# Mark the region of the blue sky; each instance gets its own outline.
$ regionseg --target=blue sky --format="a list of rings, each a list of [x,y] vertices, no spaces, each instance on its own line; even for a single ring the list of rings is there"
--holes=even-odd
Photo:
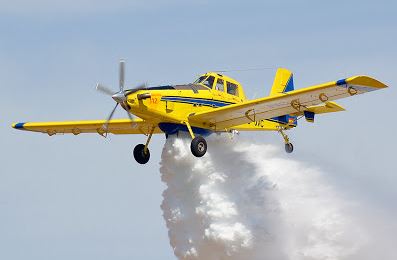
[[[313,126],[303,122],[290,134],[297,150],[293,157],[333,172],[328,181],[342,187],[352,196],[377,206],[385,214],[396,215],[395,164],[395,142],[393,135],[397,125],[394,117],[397,80],[395,74],[397,18],[394,13],[397,7],[393,1],[281,1],[246,1],[242,2],[214,1],[189,2],[185,1],[102,1],[19,1],[0,1],[0,100],[1,115],[0,228],[0,259],[174,259],[160,208],[164,186],[158,173],[160,153],[164,142],[163,136],[154,137],[151,162],[145,166],[136,165],[131,155],[132,147],[144,141],[144,136],[112,136],[106,140],[98,136],[48,136],[16,131],[10,128],[11,122],[105,118],[115,103],[109,98],[94,91],[97,82],[117,87],[118,59],[127,59],[126,82],[131,86],[144,82],[154,85],[192,82],[196,76],[209,70],[282,66],[293,70],[296,89],[357,74],[369,74],[390,85],[389,89],[341,101],[348,111],[320,117]],[[228,73],[243,83],[247,97],[261,97],[269,92],[275,70]],[[271,133],[245,135],[256,142],[270,142],[282,146],[280,137]]]

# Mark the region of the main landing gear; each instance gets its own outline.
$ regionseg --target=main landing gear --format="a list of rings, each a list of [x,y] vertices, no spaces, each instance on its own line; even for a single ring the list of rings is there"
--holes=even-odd
[[[284,129],[280,127],[278,129],[279,134],[280,133],[284,140],[285,144],[285,151],[288,153],[292,153],[294,148],[292,143],[290,143],[288,136],[289,135],[286,135],[283,131]]]
[[[150,157],[150,152],[148,148],[147,147],[145,152],[145,145],[143,144],[139,144],[137,145],[136,145],[133,151],[133,154],[136,161],[141,164],[145,164],[149,161]]]
[[[191,151],[193,155],[197,157],[201,157],[204,156],[207,150],[207,144],[205,139],[201,136],[196,136],[198,137],[194,137],[191,143]]]
[[[207,143],[205,139],[201,136],[195,136],[189,123],[187,122],[185,122],[186,125],[192,138],[191,145],[191,150],[192,154],[196,157],[200,157],[204,156],[207,150]]]
[[[145,164],[149,161],[150,157],[150,152],[148,148],[148,146],[152,136],[155,129],[153,126],[148,136],[148,138],[146,142],[146,144],[140,144],[136,145],[133,151],[133,155],[136,161],[140,164]]]
[[[191,151],[193,155],[197,157],[201,157],[204,156],[207,150],[207,143],[205,139],[201,136],[195,136],[193,132],[189,123],[185,121],[185,124],[187,127],[192,138],[191,145]],[[151,138],[156,127],[152,127],[147,139],[146,144],[140,144],[136,145],[133,151],[133,155],[136,161],[140,164],[145,164],[149,161],[150,157],[150,152],[148,148]]]

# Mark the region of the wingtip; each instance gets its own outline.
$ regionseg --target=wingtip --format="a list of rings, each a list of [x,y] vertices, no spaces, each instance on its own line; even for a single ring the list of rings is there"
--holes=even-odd
[[[24,129],[24,127],[25,123],[13,123],[12,126],[14,129]]]
[[[388,85],[387,85],[380,81],[376,79],[366,75],[359,75],[346,79],[349,83],[367,86],[379,89],[388,88]]]

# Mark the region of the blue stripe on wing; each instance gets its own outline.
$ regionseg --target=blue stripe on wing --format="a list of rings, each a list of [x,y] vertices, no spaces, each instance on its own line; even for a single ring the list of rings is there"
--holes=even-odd
[[[17,124],[13,125],[13,128],[18,129],[23,129],[25,124],[27,123],[15,123]]]

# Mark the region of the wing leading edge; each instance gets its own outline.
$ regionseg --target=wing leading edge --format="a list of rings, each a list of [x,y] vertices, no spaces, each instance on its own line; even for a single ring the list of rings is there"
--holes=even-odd
[[[104,134],[103,126],[106,120],[89,120],[85,121],[74,121],[52,122],[38,122],[16,123],[11,126],[16,129],[37,132],[45,133],[49,135],[60,134],[72,134],[77,135],[83,133],[93,133]],[[133,119],[132,121],[129,119],[117,119],[109,121],[108,127],[108,133],[119,134],[148,134],[152,128],[152,124],[150,124],[141,119]],[[161,133],[160,129],[156,127],[153,133]]]
[[[188,120],[203,127],[209,127],[216,130],[221,130],[250,122],[268,119],[289,114],[300,113],[308,109],[308,107],[315,106],[326,102],[364,93],[388,87],[386,85],[377,80],[367,76],[356,76],[348,78],[309,87],[284,93],[253,100],[247,102],[223,107],[212,110],[208,112],[202,112],[190,116]]]

